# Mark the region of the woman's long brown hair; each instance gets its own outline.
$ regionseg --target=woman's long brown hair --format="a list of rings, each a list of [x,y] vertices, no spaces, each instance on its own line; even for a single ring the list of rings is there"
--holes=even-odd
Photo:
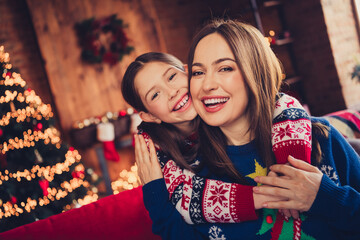
[[[180,167],[191,170],[193,168],[188,164],[196,157],[197,151],[197,144],[194,148],[189,148],[185,145],[183,134],[175,127],[171,124],[163,123],[160,124],[154,123],[143,122],[137,127],[146,132],[152,139],[162,150],[165,154],[173,159]],[[152,52],[138,56],[128,67],[122,80],[121,88],[123,96],[126,102],[139,112],[140,111],[149,112],[144,105],[136,88],[134,82],[137,75],[147,63],[154,62],[160,62],[165,63],[177,68],[182,71],[184,71],[184,67],[181,61],[172,55],[164,53]],[[194,129],[197,129],[198,120],[194,119],[192,123],[194,125]]]
[[[249,103],[246,111],[249,117],[250,126],[248,130],[255,142],[257,148],[261,157],[265,163],[267,168],[275,163],[275,158],[272,151],[271,138],[271,133],[273,113],[275,106],[276,97],[279,92],[283,77],[282,66],[262,34],[253,26],[238,21],[230,20],[216,19],[211,22],[201,29],[194,38],[191,45],[188,59],[189,73],[189,81],[191,80],[192,72],[192,67],[195,50],[200,40],[209,35],[214,33],[219,34],[225,39],[233,53],[237,64],[243,76],[249,97]],[[231,177],[235,181],[242,184],[248,184],[244,177],[237,171],[226,153],[227,139],[219,127],[210,126],[201,120],[199,127],[199,137],[200,151],[206,161],[206,164],[213,173],[220,174],[225,174]]]

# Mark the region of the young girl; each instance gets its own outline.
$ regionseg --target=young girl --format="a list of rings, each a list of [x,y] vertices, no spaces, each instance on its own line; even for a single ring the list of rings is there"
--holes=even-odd
[[[187,225],[170,207],[161,180],[154,180],[143,187],[144,201],[153,221],[153,231],[166,239],[177,239],[206,237],[212,239],[328,239],[351,238],[358,239],[360,234],[357,225],[360,221],[360,164],[359,157],[338,132],[324,119],[312,119],[313,131],[313,144],[312,159],[314,166],[293,158],[289,158],[290,165],[272,165],[274,161],[271,152],[271,138],[276,135],[280,138],[299,134],[295,129],[286,127],[278,130],[276,134],[271,134],[272,112],[276,104],[276,98],[281,80],[280,67],[278,61],[260,32],[252,26],[233,21],[219,21],[208,24],[196,36],[190,49],[189,60],[190,89],[194,105],[202,120],[199,127],[199,140],[201,156],[206,164],[197,175],[226,180],[228,176],[238,179],[239,182],[252,181],[254,186],[258,182],[274,185],[276,187],[255,187],[253,191],[271,194],[287,198],[287,201],[265,203],[268,208],[286,208],[309,212],[301,215],[300,220],[286,219],[280,214],[270,209],[262,209],[257,220],[231,224],[211,224]],[[267,165],[273,171],[284,174],[286,178],[272,177],[265,177]]]
[[[157,164],[159,158],[164,174],[166,185],[170,194],[170,199],[188,223],[215,222],[236,222],[257,219],[255,209],[261,208],[264,200],[279,200],[267,196],[255,194],[253,200],[252,186],[226,183],[199,177],[189,170],[196,170],[195,166],[189,166],[196,153],[196,148],[190,146],[192,140],[186,137],[196,131],[196,114],[189,96],[187,77],[181,62],[173,56],[162,53],[148,53],[140,56],[129,66],[123,78],[122,89],[125,100],[137,110],[143,121],[139,128],[150,143],[152,143],[148,135],[158,144],[157,155],[153,153],[155,161],[146,161],[149,157],[146,145],[142,137],[135,136],[136,145],[136,157],[143,185],[158,178],[163,178],[159,167],[151,168],[152,164]],[[276,109],[278,115],[287,113],[283,110],[293,109],[303,113],[302,119],[306,120],[306,113],[295,99],[285,95],[278,100],[279,105]],[[292,104],[291,108],[282,108],[288,102]],[[220,199],[220,204],[212,204],[216,199]],[[151,164],[149,168],[143,167],[147,164]],[[291,123],[296,126],[294,118]],[[303,154],[307,152],[302,150]],[[171,160],[171,156],[175,161]]]

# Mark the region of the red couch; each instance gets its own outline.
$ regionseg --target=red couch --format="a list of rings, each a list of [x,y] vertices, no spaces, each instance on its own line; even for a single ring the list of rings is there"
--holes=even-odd
[[[141,186],[132,190],[128,190],[115,195],[108,196],[93,203],[84,206],[80,208],[70,210],[66,212],[29,224],[10,230],[6,232],[0,233],[0,239],[4,240],[45,239],[74,239],[78,240],[83,239],[120,239],[139,240],[143,239],[150,240],[160,239],[160,237],[152,233],[151,228],[152,223],[148,213],[143,203],[142,192]]]

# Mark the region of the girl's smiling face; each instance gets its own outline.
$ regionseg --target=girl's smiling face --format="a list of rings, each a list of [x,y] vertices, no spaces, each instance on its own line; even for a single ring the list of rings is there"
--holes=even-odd
[[[242,74],[236,62],[234,55],[225,39],[219,33],[213,33],[200,40],[195,50],[192,68],[192,75],[190,83],[190,88],[195,108],[202,119],[208,124],[212,126],[219,126],[222,130],[229,129],[249,129],[249,122],[247,114],[248,98],[248,94]]]
[[[181,129],[181,125],[186,124],[195,118],[197,114],[190,98],[188,88],[188,81],[187,74],[179,69],[174,67],[171,65],[161,62],[151,62],[146,64],[136,75],[134,84],[137,91],[148,112],[139,112],[140,116],[144,121],[161,123],[162,122],[173,124]]]

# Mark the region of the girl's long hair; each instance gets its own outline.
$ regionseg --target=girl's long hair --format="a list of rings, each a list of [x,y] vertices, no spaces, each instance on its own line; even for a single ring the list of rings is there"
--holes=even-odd
[[[171,124],[169,124],[162,122],[161,124],[145,122],[143,121],[137,128],[145,131],[167,156],[171,157],[180,167],[191,170],[192,168],[189,163],[196,157],[197,151],[197,144],[195,147],[189,148],[185,145],[184,136],[178,129]],[[154,62],[160,62],[165,63],[177,68],[182,71],[184,71],[183,63],[178,59],[170,54],[154,52],[150,52],[139,56],[128,67],[123,77],[121,86],[122,94],[126,102],[130,105],[137,111],[149,112],[144,105],[136,88],[134,82],[137,75],[147,63]],[[194,125],[194,129],[197,129],[198,120],[194,119],[192,123]]]
[[[244,79],[248,94],[249,102],[246,110],[251,124],[248,130],[255,143],[261,157],[268,168],[275,163],[275,158],[272,151],[271,138],[271,133],[273,114],[275,107],[276,96],[279,92],[283,77],[282,65],[271,49],[269,43],[260,32],[254,26],[237,21],[231,20],[215,19],[200,30],[194,38],[191,45],[188,59],[189,73],[189,81],[191,80],[192,72],[192,67],[195,50],[200,40],[209,35],[214,33],[219,34],[225,39],[233,53],[237,64]],[[211,171],[218,174],[225,174],[231,177],[235,181],[244,184],[248,184],[244,177],[237,171],[226,153],[227,139],[219,127],[210,126],[201,120],[199,127],[199,141],[201,153]]]

